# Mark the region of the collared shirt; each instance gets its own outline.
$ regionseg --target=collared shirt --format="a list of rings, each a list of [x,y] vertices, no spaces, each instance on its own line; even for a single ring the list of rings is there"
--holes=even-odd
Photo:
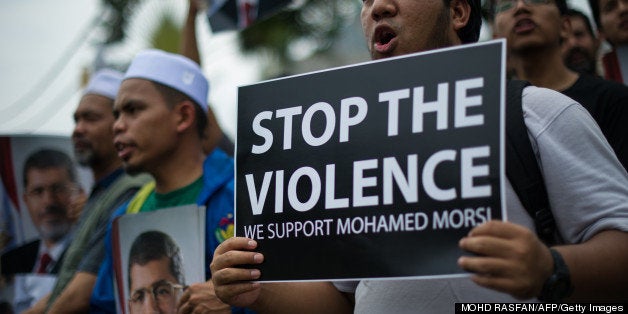
[[[87,204],[82,208],[92,208],[91,203],[95,202],[98,198],[98,195],[106,192],[108,187],[119,177],[124,174],[124,168],[120,167],[96,182],[95,182],[93,187],[92,185],[92,190],[89,194],[89,198],[87,200]],[[75,226],[79,226],[83,224],[83,221],[90,215],[86,215],[82,213],[77,222]]]
[[[92,208],[91,203],[98,199],[98,195],[105,192],[110,185],[119,177],[124,174],[124,168],[120,167],[109,174],[108,175],[94,183],[89,196],[87,203],[83,208]],[[88,215],[82,212],[75,226],[80,226]]]
[[[45,253],[49,254],[52,259],[46,268],[46,273],[50,273],[63,254],[70,242],[72,237],[72,230],[59,241],[54,244],[51,248],[47,248],[44,243],[43,238],[40,243],[36,262],[32,271],[34,274],[39,269],[41,258]]]
[[[88,199],[94,199],[94,197],[93,196],[105,190],[119,177],[123,174],[124,174],[124,169],[120,167],[106,176],[95,183],[90,194],[90,198]]]

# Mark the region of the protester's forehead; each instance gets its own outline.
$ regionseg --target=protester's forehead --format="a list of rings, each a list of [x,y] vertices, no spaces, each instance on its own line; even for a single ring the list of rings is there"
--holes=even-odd
[[[124,80],[121,85],[118,93],[114,103],[114,109],[120,109],[119,107],[131,101],[138,101],[147,99],[155,96],[156,95],[160,95],[155,84],[151,81],[146,79],[140,78],[130,78]]]
[[[123,81],[122,82],[120,89],[120,93],[126,93],[131,92],[137,89],[144,89],[152,87],[156,90],[155,83],[154,81],[146,78],[138,77],[134,77],[132,78],[128,78]],[[120,96],[119,94],[118,97]]]
[[[171,272],[170,263],[171,265],[171,260],[166,256],[159,257],[161,258],[151,260],[144,264],[133,263],[130,268],[130,273],[132,285],[133,288],[141,288],[139,287],[149,288],[161,282],[165,282],[178,283],[177,279]]]
[[[47,167],[32,167],[27,170],[26,175],[26,179],[27,185],[34,185],[43,183],[48,182],[63,182],[68,181],[71,179],[70,175],[68,171],[65,167],[59,166],[51,166]]]
[[[587,21],[581,16],[571,16],[569,17],[572,28],[572,30],[576,28],[579,30],[585,30],[587,35],[592,35],[589,31],[587,25]]]
[[[115,100],[101,95],[95,94],[86,94],[80,99],[79,103],[75,112],[79,112],[87,110],[97,110],[110,111]]]

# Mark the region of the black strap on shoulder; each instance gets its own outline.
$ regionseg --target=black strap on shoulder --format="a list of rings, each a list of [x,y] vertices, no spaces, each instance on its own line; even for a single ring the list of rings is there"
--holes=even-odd
[[[533,151],[524,120],[522,106],[522,91],[529,83],[525,81],[515,80],[508,80],[506,97],[506,173],[522,204],[534,220],[537,233],[540,239],[547,244],[554,242],[555,222],[550,207],[547,192],[537,160]]]

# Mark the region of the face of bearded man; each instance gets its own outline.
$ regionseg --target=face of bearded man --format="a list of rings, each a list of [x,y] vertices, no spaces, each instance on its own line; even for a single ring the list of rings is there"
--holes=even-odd
[[[73,200],[80,192],[79,187],[71,181],[68,171],[62,167],[50,167],[46,168],[32,168],[25,173],[27,177],[25,189],[24,200],[26,204],[32,221],[34,225],[40,233],[41,238],[51,242],[55,242],[67,234],[72,224],[72,219],[69,217],[68,210]]]

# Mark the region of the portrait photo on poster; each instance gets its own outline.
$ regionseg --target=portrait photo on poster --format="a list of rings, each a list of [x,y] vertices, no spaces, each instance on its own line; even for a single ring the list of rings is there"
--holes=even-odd
[[[116,301],[120,313],[141,313],[145,304],[153,304],[149,300],[155,303],[163,313],[176,313],[176,304],[187,284],[205,281],[204,253],[205,249],[205,207],[192,204],[154,211],[129,214],[116,218],[112,227],[116,294]]]

